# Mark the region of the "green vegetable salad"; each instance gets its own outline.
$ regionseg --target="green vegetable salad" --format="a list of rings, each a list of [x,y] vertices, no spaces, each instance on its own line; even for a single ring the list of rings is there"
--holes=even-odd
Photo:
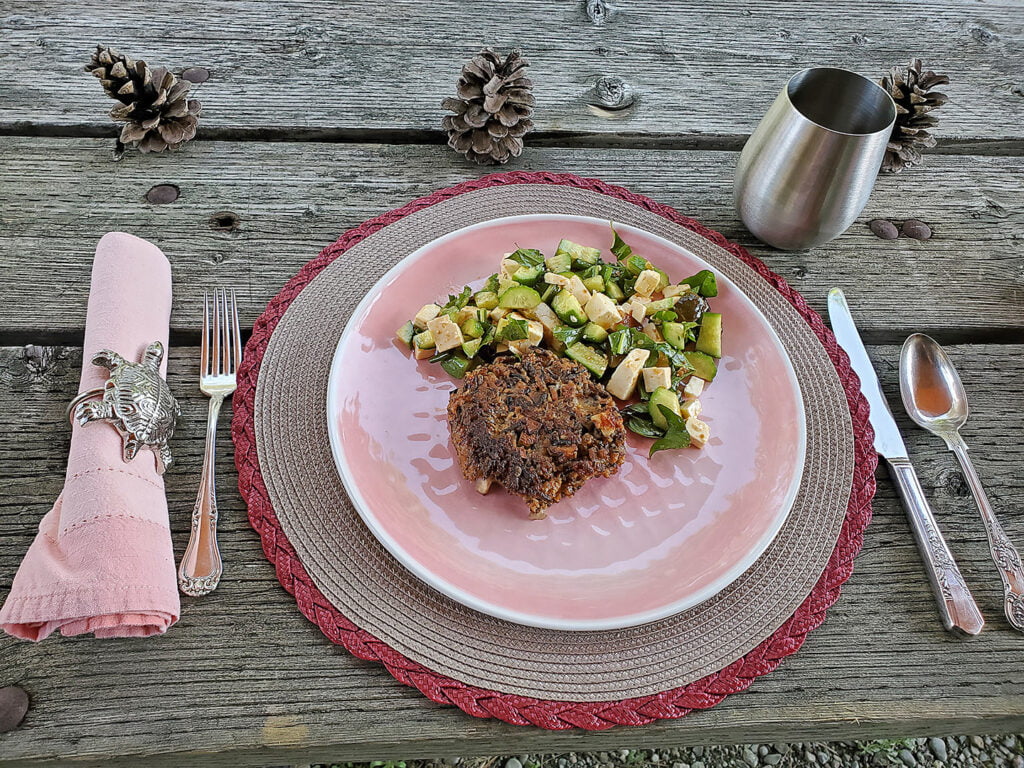
[[[700,396],[706,384],[714,379],[722,352],[722,315],[711,311],[708,300],[718,295],[715,274],[705,269],[674,284],[668,274],[632,250],[612,228],[614,262],[603,261],[600,250],[561,239],[553,255],[547,257],[539,250],[521,248],[502,257],[499,271],[489,277],[477,291],[468,286],[442,303],[428,303],[396,333],[399,340],[414,351],[416,358],[436,362],[455,378],[503,353],[523,354],[530,346],[542,346],[582,364],[615,397],[623,401],[640,398],[622,409],[623,420],[631,431],[654,439],[650,452],[705,444],[711,435],[708,425],[700,419]]]

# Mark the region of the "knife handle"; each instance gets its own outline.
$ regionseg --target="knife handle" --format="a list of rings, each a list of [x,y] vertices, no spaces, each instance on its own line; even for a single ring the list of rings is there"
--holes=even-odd
[[[904,504],[910,523],[938,604],[939,611],[946,629],[957,634],[970,637],[980,633],[984,625],[984,620],[940,531],[912,465],[907,458],[887,459],[892,475]]]

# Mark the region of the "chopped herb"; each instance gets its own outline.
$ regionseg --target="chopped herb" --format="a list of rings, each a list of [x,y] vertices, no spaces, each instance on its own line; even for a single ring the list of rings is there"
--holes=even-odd
[[[667,421],[668,426],[663,435],[651,445],[649,456],[653,456],[657,452],[664,450],[670,450],[688,447],[691,441],[684,422],[678,415],[665,405],[658,405],[659,409]]]
[[[518,319],[505,319],[500,325],[494,340],[501,342],[520,340],[528,338],[528,326],[526,320]]]
[[[579,341],[583,336],[586,326],[578,327],[574,327],[566,325],[559,325],[553,331],[553,335],[567,347]]]
[[[472,289],[468,285],[457,295],[449,295],[447,303],[441,307],[441,314],[448,313],[452,311],[460,310],[466,306],[470,299],[473,293]]]
[[[648,438],[661,438],[664,433],[649,418],[633,417],[626,422],[626,426],[635,433]]]
[[[695,275],[679,282],[679,284],[687,284],[696,293],[705,297],[714,297],[718,295],[717,284],[714,273],[709,270],[702,270]]]
[[[508,258],[524,266],[529,267],[543,266],[545,262],[545,258],[540,250],[532,249],[526,249],[520,248],[511,254]]]
[[[620,262],[628,258],[632,255],[632,250],[621,238],[613,226],[612,225],[612,230],[614,237],[613,243],[610,249]]]

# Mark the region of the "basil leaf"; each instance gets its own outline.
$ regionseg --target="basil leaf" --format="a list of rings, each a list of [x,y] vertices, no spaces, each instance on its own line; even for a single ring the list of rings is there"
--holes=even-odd
[[[582,338],[585,326],[575,327],[564,325],[560,325],[553,330],[553,335],[567,347],[577,342]]]
[[[502,324],[495,337],[495,341],[511,341],[524,339],[528,338],[528,328],[526,320],[516,319],[511,319],[506,321]]]
[[[690,446],[690,438],[684,422],[676,413],[666,406],[659,405],[660,410],[667,421],[668,427],[663,436],[652,444],[649,453],[649,457],[660,451],[684,448]]]
[[[625,416],[637,416],[647,418],[649,418],[649,412],[647,407],[641,403],[633,403],[621,410],[620,413]]]
[[[457,295],[449,295],[447,303],[441,309],[441,313],[445,313],[452,310],[460,310],[466,306],[473,293],[472,289],[468,285]]]
[[[622,261],[628,258],[632,255],[632,249],[621,238],[613,226],[611,227],[614,238],[613,243],[610,249],[612,253],[616,256],[619,261]]]
[[[526,249],[520,248],[511,254],[508,258],[515,261],[520,264],[527,267],[533,267],[545,264],[545,259],[543,255],[539,250],[533,249]]]
[[[684,280],[679,281],[679,284],[688,284],[694,292],[705,297],[714,297],[718,295],[717,284],[714,273],[709,270],[702,270],[695,275]]]
[[[644,419],[637,417],[632,417],[627,422],[626,426],[635,433],[645,437],[654,438],[662,438],[663,431],[655,425],[648,419]]]

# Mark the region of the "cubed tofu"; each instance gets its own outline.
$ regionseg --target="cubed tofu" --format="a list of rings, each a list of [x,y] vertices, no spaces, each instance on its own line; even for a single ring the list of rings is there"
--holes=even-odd
[[[662,294],[665,298],[679,296],[683,294],[691,292],[690,286],[685,284],[680,285],[668,285],[662,290]]]
[[[427,327],[431,332],[435,342],[437,352],[443,352],[461,346],[464,340],[461,330],[447,315],[442,315],[428,322]]]
[[[437,317],[440,312],[440,306],[434,303],[430,303],[423,306],[415,316],[413,320],[414,326],[421,330],[426,329],[428,322]]]
[[[695,417],[686,418],[685,425],[691,440],[691,445],[699,448],[704,446],[710,438],[710,429],[709,425]]]
[[[499,306],[491,310],[488,315],[492,323],[495,324],[509,313],[510,310]]]
[[[569,284],[567,289],[579,302],[581,306],[586,306],[591,297],[591,293],[586,287],[579,276],[573,275],[569,280]]]
[[[681,413],[684,418],[698,417],[702,411],[702,406],[699,399],[684,399],[681,406]]]
[[[644,382],[644,387],[648,392],[652,392],[659,387],[671,388],[671,378],[672,372],[670,367],[648,367],[642,369],[642,373]]]
[[[551,272],[546,272],[544,275],[544,280],[546,283],[558,286],[562,288],[568,288],[570,284],[570,279],[562,275]]]
[[[684,398],[690,398],[695,399],[699,397],[703,391],[705,383],[704,380],[696,376],[691,376],[684,388],[683,391]]]
[[[541,322],[532,320],[527,320],[527,326],[528,338],[513,340],[508,342],[508,348],[513,350],[516,354],[520,355],[524,354],[529,347],[538,346],[544,338],[544,327]]]
[[[646,316],[646,307],[649,301],[639,296],[634,296],[630,301],[630,314],[636,322],[641,323]]]
[[[489,491],[493,482],[491,478],[485,477],[480,477],[475,482],[475,488],[477,492],[485,496]]]
[[[477,308],[473,306],[468,306],[459,310],[456,316],[455,320],[460,326],[470,318],[475,318],[477,313]]]
[[[620,322],[621,318],[618,306],[612,299],[602,292],[595,292],[584,306],[584,310],[588,318],[596,324],[607,330]]]
[[[654,270],[642,270],[636,279],[634,289],[637,294],[646,297],[650,297],[657,289],[660,283],[661,277],[659,273]]]
[[[422,359],[426,359],[432,357],[436,354],[437,350],[435,348],[423,349],[416,347],[414,350],[414,358],[418,360]]]
[[[529,311],[547,330],[552,330],[560,324],[560,320],[551,307],[547,304],[542,302]]]
[[[654,341],[659,343],[665,340],[664,339],[660,331],[656,325],[646,320],[642,321],[642,332]]]
[[[501,263],[499,273],[509,278],[511,278],[522,265],[515,261],[510,259],[503,259]]]
[[[634,392],[638,379],[649,354],[649,350],[634,349],[623,359],[612,374],[606,387],[609,393],[620,400],[628,399]]]

